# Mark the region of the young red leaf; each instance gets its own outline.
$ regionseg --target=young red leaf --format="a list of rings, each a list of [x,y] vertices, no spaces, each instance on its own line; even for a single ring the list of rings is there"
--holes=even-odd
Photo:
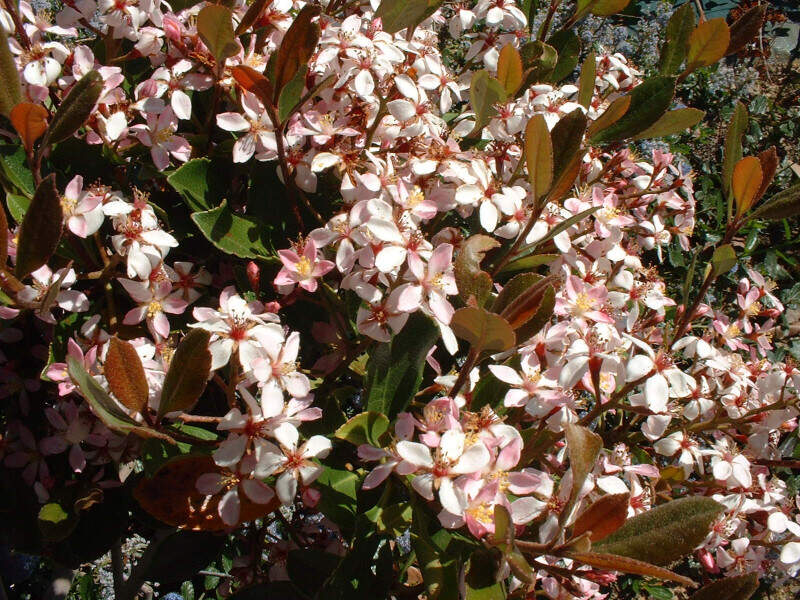
[[[571,552],[567,555],[574,560],[599,569],[652,577],[664,580],[673,581],[688,587],[695,587],[695,582],[688,578],[663,568],[636,559],[610,554],[591,552]]]
[[[131,344],[114,336],[109,341],[109,345],[104,366],[104,371],[111,391],[118,400],[128,408],[135,412],[141,412],[147,405],[149,393],[149,388],[141,361],[137,352]]]
[[[47,121],[48,113],[46,109],[40,105],[27,102],[23,102],[18,104],[11,110],[10,119],[14,127],[20,136],[24,146],[28,151],[32,150],[34,144],[44,133],[47,129]]]
[[[591,531],[590,540],[596,542],[608,536],[621,527],[627,518],[630,494],[609,494],[601,497],[586,509],[576,520],[573,530],[573,536],[579,536],[587,531]]]

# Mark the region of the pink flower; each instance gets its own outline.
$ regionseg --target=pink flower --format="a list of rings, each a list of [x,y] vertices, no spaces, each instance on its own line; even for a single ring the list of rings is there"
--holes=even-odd
[[[102,197],[94,195],[87,191],[83,191],[83,179],[80,175],[76,175],[67,186],[61,200],[61,206],[68,228],[77,236],[85,238],[98,231],[104,220],[102,204]]]
[[[138,138],[141,143],[150,148],[152,160],[158,170],[162,171],[168,167],[170,162],[170,155],[181,162],[187,162],[191,155],[191,147],[186,139],[176,134],[178,123],[172,108],[168,107],[159,114],[147,113],[147,125],[135,125],[130,128],[131,132]]]
[[[171,296],[172,284],[168,281],[160,281],[151,283],[141,282],[125,279],[119,279],[122,285],[130,295],[140,305],[126,313],[123,323],[127,325],[133,325],[139,323],[146,318],[148,326],[155,335],[165,338],[169,336],[170,326],[165,313],[174,314],[182,314],[186,309],[188,305],[185,300]]]
[[[399,311],[412,312],[421,309],[432,314],[441,324],[448,325],[454,312],[452,305],[447,300],[447,295],[456,295],[458,291],[452,271],[452,262],[453,246],[445,242],[434,249],[426,266],[418,256],[409,254],[408,263],[411,278],[415,281],[401,285],[397,290],[398,296],[397,307]]]
[[[275,278],[274,283],[282,293],[288,293],[296,284],[309,292],[315,292],[318,286],[317,278],[321,277],[334,268],[334,263],[327,260],[320,260],[317,255],[317,248],[313,239],[308,238],[303,247],[298,249],[301,253],[295,250],[282,250],[278,251],[283,267]]]

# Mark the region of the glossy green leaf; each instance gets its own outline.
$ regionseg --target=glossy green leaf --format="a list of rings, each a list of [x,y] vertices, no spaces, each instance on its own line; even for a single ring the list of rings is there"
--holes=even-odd
[[[490,76],[487,70],[480,70],[475,73],[471,81],[470,92],[470,103],[475,114],[475,125],[472,132],[473,135],[479,135],[480,132],[497,112],[495,106],[496,104],[504,102],[506,98],[506,94],[501,83],[496,79]]]
[[[61,142],[74,134],[89,118],[103,90],[103,79],[98,71],[92,70],[82,77],[70,90],[66,97],[62,100],[51,121],[42,143],[43,146]]]
[[[17,277],[22,278],[45,264],[53,254],[58,246],[63,231],[63,214],[60,201],[60,197],[55,186],[55,175],[50,174],[38,187],[30,206],[23,219],[20,230],[18,240],[16,270]]]
[[[370,355],[365,383],[366,394],[365,403],[367,410],[384,414],[391,420],[400,412],[405,410],[419,389],[425,364],[427,353],[439,337],[439,330],[432,320],[418,312],[410,316],[408,321],[402,331],[394,336],[390,342],[376,345]]]
[[[732,115],[725,139],[724,156],[721,175],[723,192],[728,200],[728,216],[732,216],[733,199],[731,191],[733,173],[736,163],[743,157],[742,138],[748,128],[749,122],[749,117],[747,109],[741,102],[737,102]]]
[[[381,18],[383,30],[392,34],[411,27],[415,27],[438,9],[442,2],[441,0],[382,0],[374,16]]]
[[[11,194],[23,196],[29,202],[35,191],[35,187],[32,173],[28,167],[24,149],[18,144],[13,145],[9,144],[0,144],[0,174],[3,180],[8,183],[12,190],[16,189],[20,194]],[[21,213],[17,214],[12,206],[10,201],[8,201],[8,208],[14,218],[17,222],[21,222]],[[23,209],[27,209],[26,205]]]
[[[267,245],[263,238],[266,233],[266,227],[254,219],[236,214],[227,207],[227,203],[223,202],[219,207],[203,212],[195,212],[190,216],[206,238],[222,251],[243,258],[252,258],[271,259],[277,262],[275,254]]]
[[[212,357],[209,349],[210,333],[204,329],[193,328],[186,334],[178,345],[174,353],[164,380],[158,412],[159,417],[174,411],[184,411],[190,409],[197,401],[205,389],[211,370]]]
[[[558,52],[550,45],[540,41],[532,41],[521,46],[520,53],[523,64],[523,78],[524,82],[518,91],[518,94],[524,92],[527,88],[536,83],[548,81],[552,75],[558,63]]]
[[[577,102],[586,109],[589,109],[594,93],[597,69],[595,52],[591,50],[582,64],[578,85],[579,87]]]
[[[525,132],[525,158],[528,171],[528,176],[535,199],[543,197],[549,191],[552,184],[554,172],[554,163],[553,142],[544,116],[540,114],[535,114],[529,119]]]
[[[306,76],[308,69],[308,65],[301,65],[293,77],[282,90],[279,97],[278,106],[278,119],[282,122],[288,117],[301,98],[305,87]]]
[[[715,248],[712,258],[711,264],[714,275],[718,276],[728,272],[737,264],[737,257],[734,249],[730,244],[726,244]]]
[[[632,138],[637,140],[642,139],[659,138],[670,135],[681,133],[697,125],[705,116],[705,112],[694,108],[680,108],[666,113],[651,126]]]
[[[693,496],[672,501],[655,507],[630,519],[618,530],[593,546],[597,552],[625,556],[656,565],[666,565],[692,552],[705,538],[713,522],[724,509],[722,505],[707,497]]]
[[[675,78],[658,76],[649,79],[633,89],[629,95],[631,99],[630,105],[622,117],[613,124],[591,137],[590,144],[601,144],[630,138],[652,126],[668,109],[672,101],[675,91]]]
[[[570,76],[578,64],[581,47],[580,40],[575,32],[571,30],[562,30],[553,34],[547,41],[550,46],[554,48],[557,53],[557,61],[549,80],[553,83],[557,83]]]
[[[217,169],[209,158],[199,158],[188,161],[167,177],[167,181],[182,197],[191,211],[206,211],[212,209],[223,200],[226,189]]]
[[[367,411],[359,414],[351,418],[344,424],[338,428],[334,434],[336,438],[346,441],[356,446],[364,444],[369,444],[377,447],[381,447],[381,437],[389,430],[390,424],[388,418],[381,413]]]
[[[659,62],[659,74],[665,76],[671,76],[679,73],[686,56],[689,37],[694,29],[696,22],[696,18],[692,4],[687,2],[681,6],[673,13],[666,27],[664,43],[662,47]]]

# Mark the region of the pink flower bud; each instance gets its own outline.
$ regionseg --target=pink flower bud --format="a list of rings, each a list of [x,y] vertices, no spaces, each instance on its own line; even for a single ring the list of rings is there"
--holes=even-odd
[[[246,270],[247,276],[252,290],[256,292],[260,291],[260,268],[254,261],[250,261],[247,265]]]

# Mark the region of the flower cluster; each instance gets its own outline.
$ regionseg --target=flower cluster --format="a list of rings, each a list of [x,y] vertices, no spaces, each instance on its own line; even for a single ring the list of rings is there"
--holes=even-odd
[[[398,29],[388,1],[318,5],[297,0],[214,5],[201,2],[177,11],[164,2],[68,0],[52,19],[24,1],[0,11],[3,50],[19,75],[10,128],[0,131],[25,177],[2,177],[13,224],[2,223],[0,338],[10,348],[24,340],[42,373],[31,374],[3,350],[3,399],[7,397],[0,456],[45,506],[62,502],[76,519],[107,490],[125,488],[149,511],[157,503],[146,484],[163,477],[182,498],[151,513],[173,526],[234,532],[261,518],[233,577],[241,586],[287,579],[288,548],[355,552],[359,542],[344,538],[365,526],[418,538],[427,510],[445,531],[467,528],[470,543],[502,548],[499,570],[511,588],[540,589],[550,598],[601,598],[624,564],[598,564],[576,550],[600,540],[578,525],[599,501],[622,498],[620,523],[658,509],[666,498],[711,497],[719,509],[691,548],[702,568],[696,576],[795,573],[800,569],[800,499],[783,474],[797,429],[800,368],[774,354],[772,329],[785,309],[756,265],[735,268],[738,281],[722,279],[738,263],[731,243],[749,207],[741,199],[719,245],[727,251],[714,253],[698,287],[670,280],[662,264],[665,252],[705,253],[693,244],[696,209],[691,170],[667,150],[641,154],[619,142],[637,136],[625,111],[652,82],[623,55],[597,47],[583,63],[579,80],[536,61],[553,47],[530,39],[528,17],[513,0],[447,3]],[[81,122],[55,143],[59,127],[82,108],[74,98],[95,80],[96,93]],[[372,489],[377,508],[399,505],[401,526],[361,511]],[[35,230],[54,223],[61,232],[48,253]],[[71,144],[105,165],[97,170],[68,155]],[[168,466],[203,464],[182,485]],[[531,562],[515,559],[515,542]]]

